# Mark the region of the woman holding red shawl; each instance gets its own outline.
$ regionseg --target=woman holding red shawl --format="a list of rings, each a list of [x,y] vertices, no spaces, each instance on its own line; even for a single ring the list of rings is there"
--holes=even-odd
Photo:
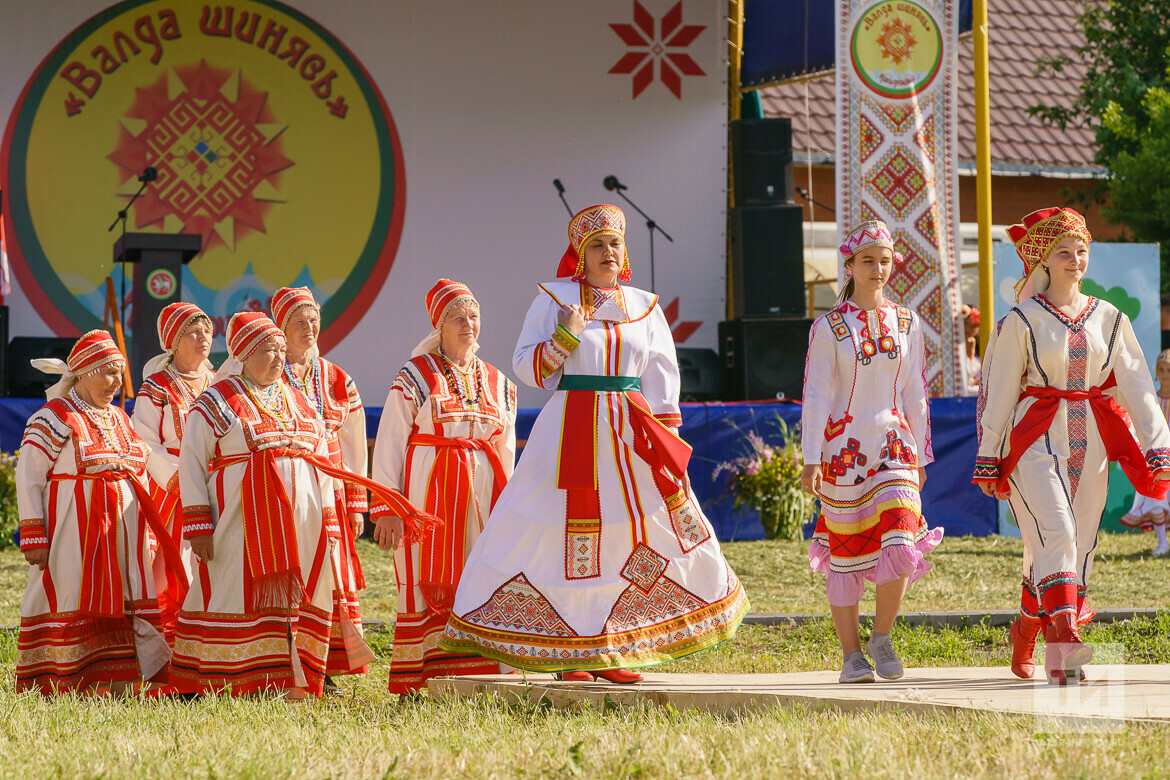
[[[179,302],[165,306],[156,323],[163,353],[148,361],[143,369],[144,382],[138,392],[131,420],[135,429],[150,449],[147,465],[149,491],[173,540],[182,552],[186,584],[190,579],[194,561],[188,544],[183,541],[178,480],[179,449],[187,416],[196,397],[210,385],[215,371],[208,360],[214,330],[210,318],[193,303]],[[156,555],[154,569],[160,592],[165,592],[163,559]],[[182,604],[175,604],[172,611],[177,612]]]
[[[449,617],[465,560],[484,528],[490,511],[513,470],[516,445],[516,387],[499,369],[477,357],[480,316],[479,304],[465,284],[441,278],[426,295],[427,312],[433,328],[398,374],[384,406],[374,450],[373,475],[378,482],[401,488],[412,502],[445,521],[426,546],[417,543],[396,547],[402,526],[386,506],[376,503],[372,513],[377,523],[375,537],[385,550],[394,549],[398,589],[398,609],[388,690],[402,695],[424,687],[428,679],[445,675],[498,673],[498,664],[475,654],[443,652],[437,645]]]
[[[175,615],[163,614],[158,603],[181,604],[186,586],[178,551],[147,492],[146,473],[149,451],[123,411],[111,403],[121,384],[126,361],[106,331],[96,330],[83,335],[70,352],[67,362],[37,358],[32,365],[48,373],[61,374],[63,378],[47,392],[48,402],[29,419],[21,445],[16,473],[21,548],[30,566],[18,640],[16,679],[17,691],[34,690],[46,693],[108,685],[115,693],[142,679],[165,683],[171,652],[160,631]],[[164,599],[157,598],[147,528],[157,535],[171,593]]]
[[[1028,293],[998,324],[986,351],[980,402],[980,444],[973,481],[988,495],[1008,499],[1026,545],[1021,615],[1011,628],[1013,673],[1026,678],[1034,673],[1033,651],[1036,635],[1043,628],[1047,645],[1045,670],[1050,683],[1063,684],[1084,679],[1081,667],[1092,659],[1092,651],[1082,640],[1078,626],[1092,618],[1085,596],[1108,486],[1108,461],[1117,460],[1140,493],[1163,498],[1170,478],[1170,432],[1158,406],[1142,352],[1127,316],[1107,302],[1082,293],[1079,286],[1087,271],[1091,238],[1083,217],[1072,209],[1051,208],[1033,212],[1007,231],[1026,267],[1019,291]]]
[[[334,465],[362,476],[368,475],[367,433],[364,406],[353,379],[338,366],[320,356],[316,345],[321,323],[320,309],[309,289],[301,287],[280,289],[273,296],[271,306],[274,320],[286,337],[286,361],[281,378],[305,398],[324,423],[329,459]],[[334,602],[333,627],[327,664],[327,676],[366,673],[366,665],[353,666],[340,626],[351,625],[360,630],[361,620],[358,592],[366,587],[355,544],[363,529],[363,513],[368,511],[367,490],[355,483],[347,483],[336,508],[341,530]],[[326,689],[336,688],[327,678]]]
[[[341,531],[336,507],[343,480],[375,490],[407,520],[409,531],[417,533],[421,517],[400,495],[330,463],[324,423],[304,397],[279,380],[285,365],[285,335],[261,312],[234,314],[226,330],[230,358],[219,370],[216,381],[196,401],[188,420],[180,452],[179,479],[184,515],[184,534],[199,562],[176,629],[173,681],[183,689],[203,692],[230,689],[233,696],[272,689],[294,699],[322,693],[334,613],[335,576]]]
[[[733,636],[749,604],[685,478],[691,448],[678,437],[680,379],[672,334],[655,295],[624,284],[630,277],[623,212],[613,205],[597,205],[576,214],[569,224],[570,244],[557,275],[568,280],[543,284],[525,319],[513,359],[514,372],[528,385],[556,391],[537,418],[515,473],[503,491],[465,566],[441,648],[458,653],[475,653],[526,670],[559,672],[569,680],[633,683],[642,677],[629,669],[665,662],[703,649]]]

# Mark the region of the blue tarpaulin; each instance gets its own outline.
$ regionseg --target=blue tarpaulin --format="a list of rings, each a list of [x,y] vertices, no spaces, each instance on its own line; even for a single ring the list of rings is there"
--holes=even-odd
[[[731,500],[712,477],[718,464],[746,454],[745,434],[754,430],[771,443],[780,444],[778,427],[774,421],[777,414],[793,429],[799,420],[801,407],[798,403],[718,403],[682,405],[683,425],[682,434],[695,450],[688,470],[695,492],[721,541],[760,539],[765,534],[755,511],[734,511]],[[930,526],[942,526],[948,535],[989,535],[997,532],[996,501],[985,496],[970,483],[976,451],[975,427],[975,399],[953,399],[932,399],[930,407],[932,438],[935,463],[927,469],[928,480],[923,495],[923,512]],[[9,453],[18,448],[26,421],[44,402],[31,399],[0,399],[0,448]],[[539,409],[521,409],[518,421],[518,438],[522,440],[528,436]],[[375,436],[382,409],[366,406],[369,437]]]
[[[745,7],[743,55],[741,65],[741,85],[746,88],[763,86],[833,69],[835,64],[838,1],[834,0],[748,0]],[[958,0],[960,35],[972,29],[973,0]]]

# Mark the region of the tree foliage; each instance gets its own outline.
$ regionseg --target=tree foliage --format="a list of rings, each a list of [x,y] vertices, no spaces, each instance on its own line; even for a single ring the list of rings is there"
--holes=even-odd
[[[1070,107],[1038,105],[1030,112],[1044,121],[1062,128],[1086,124],[1094,129],[1097,151],[1094,159],[1108,171],[1100,193],[1105,218],[1126,227],[1137,241],[1162,242],[1163,287],[1170,285],[1170,175],[1170,69],[1170,2],[1166,0],[1087,0],[1076,21],[1085,38],[1084,44],[1070,51],[1043,57],[1036,64],[1039,78],[1057,74],[1072,62],[1083,63],[1086,69],[1077,98]]]

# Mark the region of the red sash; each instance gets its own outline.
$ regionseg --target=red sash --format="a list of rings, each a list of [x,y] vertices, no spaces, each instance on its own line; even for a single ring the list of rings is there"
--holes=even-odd
[[[1112,372],[1103,385],[1082,391],[1061,390],[1057,388],[1029,386],[1020,395],[1021,400],[1028,397],[1037,399],[1010,432],[1010,453],[999,463],[999,479],[995,489],[1001,493],[1010,493],[1008,479],[1023,453],[1051,427],[1060,401],[1088,401],[1105,447],[1108,459],[1119,463],[1139,494],[1158,499],[1165,498],[1170,487],[1170,482],[1156,481],[1139,447],[1127,425],[1125,412],[1112,397],[1102,392],[1118,385]]]
[[[97,642],[131,641],[133,637],[129,623],[125,619],[124,597],[121,567],[117,555],[117,537],[121,507],[115,483],[125,481],[132,485],[138,501],[139,512],[157,539],[168,575],[165,599],[159,598],[160,605],[166,604],[170,607],[162,617],[164,625],[171,625],[175,617],[174,607],[183,603],[188,586],[178,547],[170,536],[145,487],[132,473],[120,470],[85,474],[49,474],[48,481],[93,481],[88,507],[77,507],[82,558],[81,587],[77,617],[73,619]]]
[[[491,440],[443,437],[436,435],[415,433],[408,438],[408,446],[427,446],[436,448],[436,459],[431,471],[425,499],[425,511],[445,519],[444,525],[436,531],[427,546],[429,554],[421,556],[420,590],[429,608],[438,615],[450,613],[466,555],[465,545],[468,510],[471,497],[472,469],[470,450],[485,452],[493,471],[493,485],[490,508],[494,505],[506,482],[502,462]]]
[[[419,511],[398,491],[338,467],[321,457],[304,449],[276,447],[213,459],[209,465],[209,472],[242,463],[246,464],[243,485],[243,514],[245,541],[245,559],[251,575],[251,585],[246,595],[250,611],[266,608],[293,609],[307,599],[300,567],[292,504],[276,471],[276,457],[302,458],[321,473],[365,487],[387,503],[396,515],[403,518],[406,539],[419,542],[427,531],[442,524],[439,518]]]

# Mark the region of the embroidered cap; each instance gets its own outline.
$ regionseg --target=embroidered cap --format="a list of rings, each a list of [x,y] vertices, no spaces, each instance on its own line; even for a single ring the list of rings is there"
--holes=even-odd
[[[276,291],[271,300],[272,318],[282,331],[286,328],[294,312],[303,306],[311,306],[319,311],[320,309],[308,287],[289,288],[285,287]]]
[[[1160,352],[1157,356],[1155,361],[1155,365],[1163,363],[1170,363],[1170,349],[1167,349]]]
[[[869,220],[858,225],[848,233],[844,242],[840,245],[839,250],[846,261],[862,250],[869,247],[878,246],[890,249],[894,262],[900,263],[904,262],[904,256],[895,250],[893,238],[887,225],[882,220]]]
[[[157,321],[157,327],[160,345],[165,352],[174,352],[175,342],[188,326],[200,318],[207,319],[210,323],[210,318],[195,304],[184,302],[176,302],[165,307],[160,314]]]
[[[94,371],[116,362],[125,362],[125,358],[118,348],[110,334],[105,330],[98,329],[90,331],[82,336],[75,344],[69,354],[67,361],[68,369],[72,374],[80,375]]]
[[[425,299],[428,316],[434,328],[439,328],[443,317],[448,308],[456,303],[469,300],[479,304],[470,290],[465,284],[445,278],[440,278],[426,295]]]
[[[568,227],[569,246],[561,259],[557,273],[557,277],[570,277],[575,281],[582,281],[585,277],[585,247],[588,241],[600,233],[612,233],[625,238],[626,220],[624,213],[619,207],[608,204],[598,204],[587,208],[577,213],[571,220]],[[630,281],[630,264],[627,250],[623,250],[624,260],[620,276],[621,281],[626,282]]]
[[[1025,266],[1026,272],[1030,273],[1034,267],[1049,255],[1058,241],[1066,236],[1074,236],[1091,244],[1092,238],[1087,228],[1084,217],[1073,209],[1053,207],[1036,211],[1024,217],[1022,223],[1008,227],[1007,232]]]
[[[261,312],[241,312],[233,315],[227,326],[227,343],[231,356],[242,362],[247,360],[263,342],[270,338],[279,337],[283,342],[284,334],[268,316]]]

